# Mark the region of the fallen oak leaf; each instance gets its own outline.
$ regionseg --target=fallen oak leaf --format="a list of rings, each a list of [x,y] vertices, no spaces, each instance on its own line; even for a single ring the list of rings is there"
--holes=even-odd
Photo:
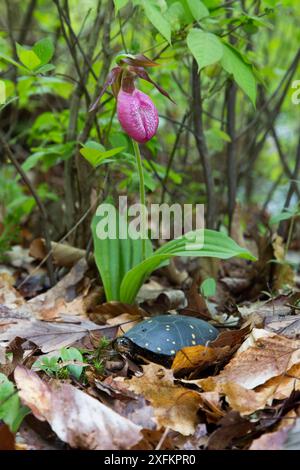
[[[20,337],[33,343],[40,348],[43,353],[54,351],[71,345],[93,331],[102,331],[105,336],[110,337],[114,337],[117,330],[117,326],[101,326],[87,320],[82,320],[77,317],[72,317],[68,316],[64,322],[48,322],[37,320],[30,320],[27,324],[13,325],[7,330],[0,334],[0,341],[2,345],[6,342],[9,342],[17,337]]]
[[[235,351],[241,344],[244,340],[246,336],[250,333],[250,329],[249,326],[247,326],[239,330],[226,330],[221,332],[215,340],[210,343],[210,346],[214,348],[221,348],[225,346],[230,346],[231,350]]]
[[[294,391],[300,391],[300,364],[296,364],[283,375],[271,379],[262,386],[258,387],[258,391],[267,390],[274,390],[273,397],[274,399],[281,400],[287,399]]]
[[[134,377],[127,381],[129,390],[142,395],[150,402],[154,409],[154,416],[159,426],[167,427],[184,435],[188,435],[193,434],[198,423],[197,413],[201,405],[202,401],[199,393],[193,390],[174,384],[174,379],[172,371],[154,363],[143,366],[143,375],[139,377]]]
[[[84,295],[78,295],[76,291],[76,287],[83,279],[88,267],[87,263],[85,259],[80,259],[64,277],[53,287],[47,291],[29,300],[27,304],[31,309],[33,314],[37,319],[44,320],[52,320],[60,317],[64,314],[80,315],[84,315]]]
[[[69,384],[53,382],[48,385],[40,379],[37,374],[21,366],[17,366],[14,376],[21,400],[30,408],[37,419],[48,421],[52,429],[62,441],[66,442],[73,448],[96,450],[128,449],[137,444],[141,438],[141,427],[136,425],[129,420],[121,416],[89,395]]]
[[[214,348],[206,346],[200,345],[183,348],[177,352],[171,367],[176,374],[184,370],[198,369],[202,368],[207,367],[219,361],[228,355],[230,348],[226,346],[222,348]]]
[[[290,369],[286,374],[272,378],[264,384],[252,390],[246,388],[239,384],[232,382],[227,382],[222,384],[222,393],[225,397],[232,410],[239,412],[241,416],[249,415],[261,409],[264,409],[266,405],[271,406],[274,399],[279,400],[287,399],[295,391],[300,391],[300,365],[298,364]],[[197,380],[185,382],[189,383],[199,384]],[[212,393],[219,393],[215,392],[205,392],[200,394],[202,395]]]
[[[224,384],[223,385],[223,393],[225,394],[226,400],[229,404],[232,410],[237,411],[242,416],[251,414],[255,412],[260,409],[263,409],[270,398],[272,399],[272,392],[269,390],[258,392],[251,390],[247,389],[236,383],[229,382]]]
[[[222,331],[214,341],[210,342],[209,346],[198,345],[184,348],[177,352],[171,367],[176,374],[182,371],[189,371],[197,368],[197,372],[204,368],[220,362],[232,355],[240,345],[242,341],[249,332],[249,327],[247,326],[240,330]]]
[[[52,255],[53,261],[56,266],[71,267],[82,258],[86,256],[86,250],[76,248],[67,244],[61,243],[57,243],[52,241],[51,243]],[[45,240],[41,238],[37,238],[32,241],[29,248],[29,252],[30,256],[38,260],[42,260],[46,257],[48,252],[46,245]],[[89,264],[94,260],[91,254],[89,257]]]
[[[196,383],[206,391],[215,391],[223,392],[223,385],[229,382],[233,382],[242,386],[248,389],[253,389],[274,377],[284,374],[294,365],[300,362],[300,341],[292,340],[286,338],[278,335],[270,335],[259,339],[251,346],[241,352],[238,351],[232,359],[218,375],[198,380]]]
[[[79,283],[86,280],[84,276],[88,267],[85,259],[81,259],[70,271],[67,275],[62,278],[56,285],[47,291],[33,298],[26,302],[17,290],[13,287],[14,279],[8,275],[0,274],[0,317],[21,318],[27,319],[34,318],[44,320],[52,320],[58,318],[64,314],[79,315],[83,316],[87,309],[85,305],[85,297],[84,293],[80,295],[76,292],[76,288]]]
[[[237,353],[240,353],[245,351],[251,347],[255,347],[256,343],[258,340],[263,338],[275,336],[276,333],[273,333],[262,328],[253,328],[251,332],[247,338],[238,349]]]

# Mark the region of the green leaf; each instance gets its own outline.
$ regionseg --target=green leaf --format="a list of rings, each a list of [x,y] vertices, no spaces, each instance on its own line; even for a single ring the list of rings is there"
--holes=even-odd
[[[5,54],[1,52],[0,53],[0,60],[4,60],[4,61],[9,63],[19,68],[23,68],[23,70],[25,70],[22,65],[17,62]]]
[[[122,8],[127,5],[128,1],[129,0],[114,0],[115,12],[116,16],[118,12],[121,8]]]
[[[172,28],[172,30],[176,31],[176,30],[180,29],[181,26],[188,23],[186,20],[185,15],[185,10],[183,6],[180,1],[176,1],[170,5],[164,15],[166,19],[170,24]]]
[[[162,13],[155,5],[151,4],[150,0],[147,0],[147,2],[143,1],[140,3],[143,5],[146,16],[153,25],[160,33],[162,36],[166,38],[169,43],[171,43],[171,27],[170,23],[166,20],[162,14]]]
[[[77,361],[82,363],[83,362],[83,358],[81,353],[77,348],[71,347],[69,348],[64,348],[60,351],[60,355],[61,359],[65,362],[70,361]],[[66,367],[70,374],[78,380],[79,380],[82,373],[83,367],[82,365],[77,365],[73,364],[71,365],[67,365]]]
[[[198,64],[200,70],[205,67],[209,65],[213,64],[221,59],[223,55],[223,45],[218,36],[214,34],[202,31],[198,29],[191,29],[188,34],[187,39],[187,44],[191,52],[195,58]]]
[[[275,215],[270,218],[270,224],[273,225],[278,223],[284,220],[288,220],[295,216],[297,213],[297,209],[293,210],[295,211],[289,210],[285,210]]]
[[[187,0],[187,3],[190,10],[192,14],[196,21],[199,21],[201,18],[210,16],[209,15],[209,11],[205,5],[199,0]]]
[[[53,56],[54,52],[54,46],[52,40],[49,38],[45,38],[40,40],[34,44],[33,51],[39,59],[40,61],[40,65],[44,65],[49,63]]]
[[[42,65],[42,63],[40,59],[35,52],[31,49],[20,45],[20,44],[16,43],[16,48],[18,57],[21,62],[27,69],[31,71]]]
[[[23,170],[25,171],[29,171],[30,169],[35,167],[39,161],[43,159],[46,155],[48,155],[47,151],[39,151],[41,152],[36,152],[29,156],[26,160],[22,165]]]
[[[26,159],[26,160],[22,165],[23,171],[28,171],[42,161],[42,162],[46,162],[50,164],[49,167],[56,163],[60,159],[65,160],[69,158],[72,154],[75,142],[68,142],[64,144],[54,144],[44,148],[40,148]]]
[[[245,93],[250,99],[254,106],[256,102],[256,80],[252,68],[250,64],[246,63],[238,51],[230,45],[223,43],[224,53],[221,62],[222,67],[229,73],[233,75],[234,79],[239,86]]]
[[[95,214],[91,224],[94,246],[94,254],[97,267],[99,271],[105,292],[107,301],[116,300],[120,300],[120,287],[123,278],[128,271],[141,262],[142,258],[142,240],[138,239],[137,240],[131,239],[128,235],[128,229],[125,217],[119,214],[117,210],[110,204],[109,208],[114,220],[112,221],[115,225],[116,229],[115,237],[102,239],[98,237],[97,228],[99,223],[105,224],[104,213],[100,215]],[[152,245],[148,239],[147,248],[147,255],[152,254]],[[125,233],[125,239],[120,238],[119,233]]]
[[[92,141],[88,141],[83,148],[80,149],[81,155],[95,168],[103,164],[105,160],[123,151],[126,147],[118,147],[113,149],[107,150],[100,144],[96,142]]]
[[[216,291],[216,283],[214,279],[215,278],[207,278],[201,283],[200,290],[201,294],[205,297],[210,297],[215,295]]]
[[[213,257],[221,259],[227,259],[235,256],[251,260],[257,259],[246,249],[241,247],[232,239],[225,234],[221,232],[206,229],[190,232],[177,239],[171,241],[167,243],[162,247],[155,251],[152,255],[129,271],[122,280],[120,292],[120,300],[125,303],[133,303],[140,288],[153,271],[160,267],[164,262],[175,256]],[[198,240],[204,237],[203,242],[203,246]]]
[[[0,373],[0,420],[4,421],[9,427],[12,432],[16,433],[22,421],[25,416],[29,411],[27,407],[22,406],[16,389],[13,383],[9,381],[7,377],[4,374]]]
[[[42,74],[46,73],[55,69],[55,66],[52,64],[46,64],[42,66],[35,70],[35,73],[39,73]]]

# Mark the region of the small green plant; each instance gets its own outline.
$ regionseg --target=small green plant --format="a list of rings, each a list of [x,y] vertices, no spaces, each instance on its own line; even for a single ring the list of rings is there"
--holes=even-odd
[[[0,58],[5,61],[15,66],[20,69],[23,73],[32,74],[42,74],[50,71],[54,69],[54,65],[50,63],[54,53],[54,46],[52,40],[49,38],[43,38],[35,43],[33,47],[24,46],[16,43],[16,50],[19,62],[16,61],[0,51]]]
[[[19,396],[15,386],[4,374],[0,373],[0,421],[2,420],[10,429],[13,434],[17,432],[24,418],[30,411],[29,409],[21,404]]]
[[[92,365],[97,373],[97,374],[101,375],[103,374],[105,370],[103,360],[99,359],[95,359]]]
[[[84,360],[81,352],[77,348],[71,347],[69,348],[62,348],[58,356],[46,357],[39,358],[32,366],[33,370],[38,371],[40,370],[45,372],[48,375],[60,379],[66,379],[71,376],[78,380],[79,380],[82,374],[83,369],[83,365],[76,365],[76,362],[83,363]]]

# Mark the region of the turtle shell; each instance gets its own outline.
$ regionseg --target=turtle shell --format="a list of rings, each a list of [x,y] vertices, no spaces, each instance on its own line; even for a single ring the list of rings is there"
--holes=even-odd
[[[218,335],[218,330],[206,321],[193,317],[182,315],[165,314],[153,317],[138,324],[124,334],[124,338],[128,338],[133,344],[145,352],[168,357],[172,357],[181,349],[188,346],[201,345],[205,345],[209,342],[214,340]]]

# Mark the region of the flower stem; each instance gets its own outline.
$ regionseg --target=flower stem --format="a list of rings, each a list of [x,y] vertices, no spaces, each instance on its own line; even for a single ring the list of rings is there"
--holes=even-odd
[[[146,223],[146,202],[145,191],[144,176],[142,163],[142,159],[138,143],[135,140],[131,139],[136,159],[137,166],[139,177],[139,191],[140,195],[141,213],[141,225],[142,247],[142,260],[146,260],[146,229],[145,231]]]

